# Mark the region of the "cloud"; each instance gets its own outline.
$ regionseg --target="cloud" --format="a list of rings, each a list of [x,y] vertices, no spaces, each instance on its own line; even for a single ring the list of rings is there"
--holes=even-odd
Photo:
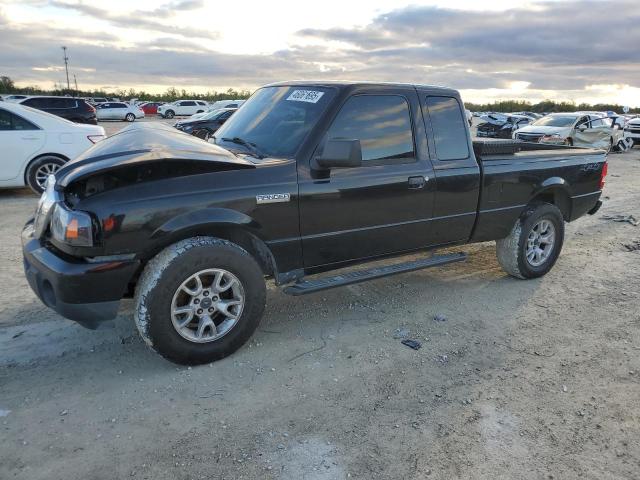
[[[93,18],[107,22],[117,27],[130,28],[140,30],[147,30],[189,37],[203,38],[216,40],[220,36],[218,32],[190,27],[180,27],[170,23],[157,21],[156,18],[169,19],[174,16],[177,11],[182,11],[198,9],[204,4],[198,0],[184,0],[163,5],[151,11],[143,11],[139,10],[123,14],[117,13],[82,2],[70,2],[62,0],[51,0],[50,5],[61,9],[72,10]]]
[[[462,68],[472,69],[484,78],[495,78],[491,71],[510,70],[519,78],[502,78],[507,81],[518,80],[531,82],[530,88],[561,88],[583,86],[593,82],[588,74],[595,74],[600,78],[613,74],[621,81],[638,84],[640,50],[628,46],[640,44],[640,29],[636,28],[640,18],[636,0],[599,1],[574,0],[564,2],[537,2],[531,7],[515,8],[502,12],[469,11],[427,7],[411,6],[380,15],[368,25],[358,28],[305,29],[298,32],[299,36],[309,40],[340,42],[356,62],[365,61],[370,64],[385,64],[392,68],[410,68],[416,71],[426,64],[434,68],[430,78],[442,78],[441,72],[455,72],[459,75]],[[605,28],[596,28],[600,20]],[[449,82],[458,78],[449,76]]]
[[[54,0],[50,3],[59,8],[70,9],[120,27],[163,33],[124,49],[111,32],[64,31],[44,24],[13,25],[0,11],[0,44],[11,46],[0,50],[1,73],[10,75],[20,84],[60,80],[55,69],[60,63],[59,38],[65,38],[71,57],[71,68],[84,69],[78,79],[86,84],[131,86],[160,85],[189,88],[193,86],[220,86],[256,87],[269,82],[296,78],[395,81],[438,84],[494,96],[552,97],[613,94],[605,89],[594,89],[591,85],[617,85],[630,96],[640,87],[640,50],[633,47],[640,44],[640,12],[636,0],[536,2],[501,12],[470,11],[414,6],[394,10],[373,18],[369,24],[351,28],[306,29],[298,31],[289,48],[266,55],[250,54],[234,55],[205,48],[197,38],[217,38],[218,32],[197,31],[171,19],[180,12],[195,11],[204,5],[200,0],[176,0],[149,11],[118,14],[87,3]]]

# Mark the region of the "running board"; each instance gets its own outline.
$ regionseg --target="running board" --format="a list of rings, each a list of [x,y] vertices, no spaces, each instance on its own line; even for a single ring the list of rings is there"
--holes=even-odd
[[[284,292],[291,295],[296,296],[312,293],[329,289],[363,282],[392,275],[409,272],[466,260],[467,257],[465,253],[453,253],[455,254],[435,255],[428,258],[386,266],[378,267],[366,270],[362,270],[351,272],[341,275],[320,278],[312,280],[301,280],[285,288]]]

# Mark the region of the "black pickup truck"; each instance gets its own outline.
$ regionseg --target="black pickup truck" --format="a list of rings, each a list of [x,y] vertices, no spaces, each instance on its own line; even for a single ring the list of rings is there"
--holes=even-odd
[[[91,328],[116,316],[121,298],[134,296],[136,325],[147,343],[169,360],[187,364],[210,362],[234,352],[252,335],[262,316],[266,295],[265,278],[271,278],[289,294],[299,295],[385,276],[464,260],[464,253],[433,255],[385,266],[326,276],[316,274],[386,257],[459,244],[496,240],[498,260],[508,274],[521,278],[541,277],[554,266],[562,247],[565,223],[597,210],[606,172],[606,154],[602,151],[521,143],[472,142],[459,93],[452,89],[421,85],[331,82],[287,82],[261,87],[207,142],[159,124],[138,124],[106,139],[50,177],[34,217],[22,233],[25,272],[31,286],[42,302],[62,315]]]

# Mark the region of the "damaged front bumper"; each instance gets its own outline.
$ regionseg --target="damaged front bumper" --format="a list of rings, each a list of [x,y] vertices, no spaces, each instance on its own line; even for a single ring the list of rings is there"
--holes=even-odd
[[[139,266],[139,260],[88,262],[82,259],[64,258],[42,244],[34,235],[33,221],[26,224],[22,232],[23,259],[25,274],[31,288],[43,303],[61,315],[88,328],[95,329],[102,322],[116,317],[120,301]]]

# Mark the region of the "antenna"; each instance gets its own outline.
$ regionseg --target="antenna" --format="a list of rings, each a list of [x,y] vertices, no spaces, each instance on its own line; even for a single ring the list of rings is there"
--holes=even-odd
[[[76,75],[74,73],[73,75],[75,86],[76,95],[77,97],[79,90],[78,92],[78,87]]]
[[[67,90],[70,90],[70,86],[68,68],[68,60],[69,60],[67,56],[67,48],[66,46],[62,46],[64,59],[65,65],[66,74],[67,86]]]

